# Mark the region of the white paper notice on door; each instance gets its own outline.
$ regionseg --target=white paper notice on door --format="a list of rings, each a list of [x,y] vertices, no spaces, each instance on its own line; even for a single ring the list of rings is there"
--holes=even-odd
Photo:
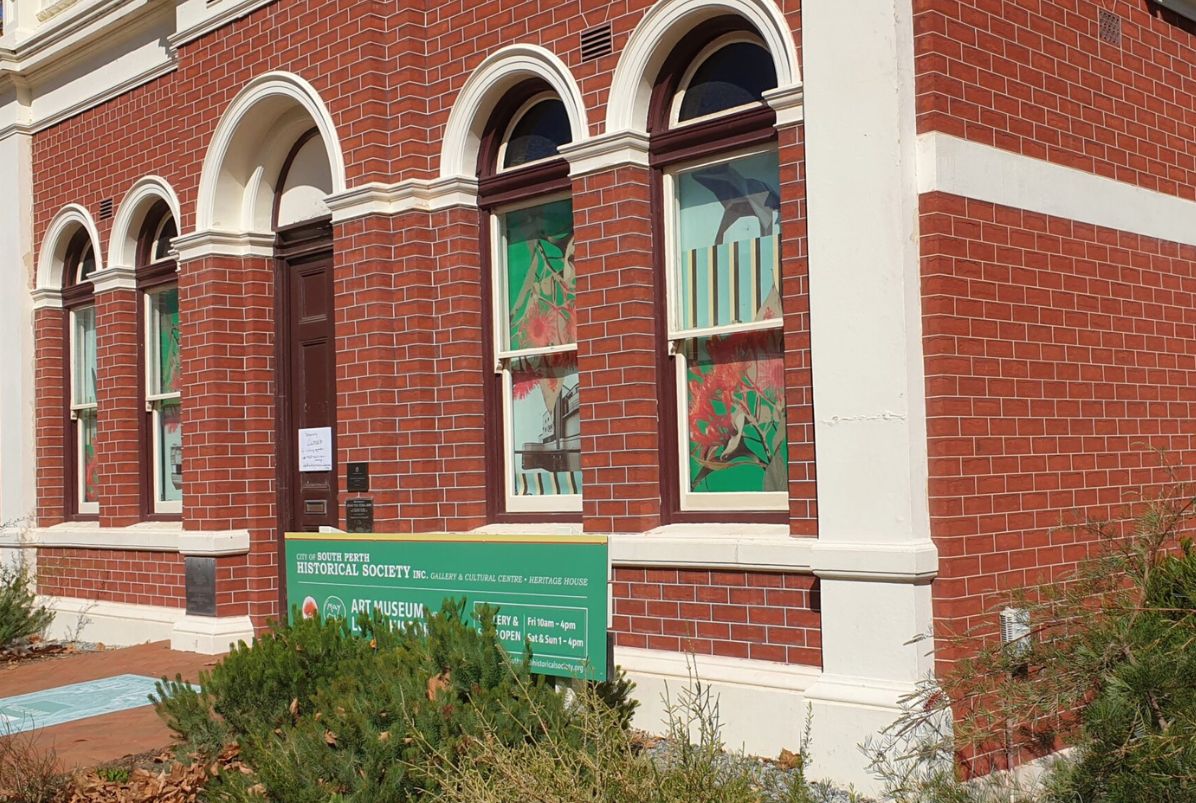
[[[330,471],[332,467],[332,432],[331,427],[299,428],[298,433],[298,459],[300,472],[315,472]]]

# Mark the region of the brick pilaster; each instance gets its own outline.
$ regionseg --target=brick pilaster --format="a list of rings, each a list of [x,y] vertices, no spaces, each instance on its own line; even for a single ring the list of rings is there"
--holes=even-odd
[[[138,409],[141,352],[138,335],[138,300],[136,290],[127,286],[98,292],[95,297],[97,349],[97,395],[98,413],[96,451],[99,474],[98,479],[100,526],[121,527],[136,523],[141,517],[141,473],[147,461],[140,443],[139,424],[143,411]]]
[[[396,341],[403,336],[395,324],[395,255],[392,220],[384,216],[368,216],[338,224],[335,231],[334,270],[337,400],[340,506],[342,525],[345,499],[361,496],[373,498],[375,528],[379,531],[399,530],[399,476],[395,469],[400,452],[399,440],[407,426],[398,413],[399,386],[406,382],[396,356]],[[345,478],[348,462],[368,462],[370,470],[369,494],[346,493]]]
[[[574,180],[573,195],[576,243],[578,354],[581,390],[584,517],[587,532],[629,532],[647,530],[660,524],[660,464],[657,391],[656,298],[654,279],[650,193],[651,175],[645,166],[623,166],[583,175]]]
[[[64,373],[67,361],[64,324],[67,313],[62,309],[46,307],[34,311],[35,342],[37,346],[35,369],[35,391],[37,402],[35,414],[36,438],[36,453],[37,523],[41,526],[49,526],[63,521],[65,517],[65,441],[64,422],[65,386]]]
[[[182,343],[184,460],[183,519],[185,529],[215,531],[248,527],[251,537],[250,554],[217,561],[217,616],[250,614],[257,626],[279,613],[275,419],[276,401],[274,295],[274,271],[269,258],[212,256],[185,262],[180,271],[180,322]]]
[[[782,305],[784,316],[785,375],[789,462],[790,524],[793,535],[817,536],[817,523],[814,436],[813,383],[811,369],[809,278],[807,242],[804,128],[795,124],[782,127],[778,133],[781,192],[782,247],[781,268]]]

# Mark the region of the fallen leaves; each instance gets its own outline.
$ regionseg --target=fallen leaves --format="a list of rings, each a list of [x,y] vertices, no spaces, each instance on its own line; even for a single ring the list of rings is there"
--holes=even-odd
[[[240,761],[238,747],[230,744],[215,761],[201,760],[199,756],[192,756],[190,764],[184,764],[175,760],[169,752],[156,757],[151,765],[136,767],[129,772],[126,779],[118,781],[112,780],[99,770],[90,770],[74,776],[69,796],[63,799],[70,803],[196,803],[206,783],[221,773],[231,771],[250,772]]]
[[[779,767],[785,770],[792,770],[801,768],[803,765],[803,757],[800,753],[796,753],[787,749],[783,748],[780,753],[776,763]]]
[[[429,701],[435,701],[440,692],[450,689],[451,685],[451,673],[448,669],[443,672],[430,677],[427,683],[427,696]]]

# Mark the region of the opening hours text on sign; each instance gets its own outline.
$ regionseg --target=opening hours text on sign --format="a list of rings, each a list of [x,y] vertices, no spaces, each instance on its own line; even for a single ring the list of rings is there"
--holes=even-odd
[[[521,660],[525,643],[531,645],[531,671],[548,675],[606,680],[607,660],[608,550],[605,536],[505,536],[470,534],[407,535],[361,534],[331,537],[327,534],[286,533],[286,571],[288,607],[308,616],[341,617],[355,621],[360,614],[377,610],[397,623],[423,619],[424,615],[439,610],[445,599],[466,599],[469,613],[484,604],[499,608],[496,624],[500,641],[514,660]]]

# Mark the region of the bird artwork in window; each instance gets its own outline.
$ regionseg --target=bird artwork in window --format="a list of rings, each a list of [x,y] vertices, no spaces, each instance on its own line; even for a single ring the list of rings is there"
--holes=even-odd
[[[776,222],[779,218],[779,195],[774,189],[758,179],[744,176],[731,164],[726,163],[698,170],[693,173],[694,179],[713,194],[723,206],[723,214],[716,233],[715,244],[725,244],[727,232],[742,218],[753,218],[759,222],[759,237],[771,236]]]

